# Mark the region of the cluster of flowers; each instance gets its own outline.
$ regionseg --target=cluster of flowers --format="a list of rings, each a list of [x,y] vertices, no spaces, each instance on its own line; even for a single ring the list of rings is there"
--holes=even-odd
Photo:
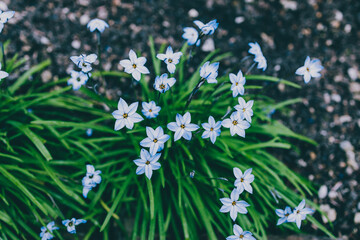
[[[280,209],[276,209],[276,213],[280,218],[277,223],[277,225],[280,225],[287,222],[295,222],[298,228],[300,229],[301,225],[301,221],[306,219],[307,214],[313,214],[314,210],[309,208],[305,208],[305,199],[303,199],[298,206],[293,209],[295,210],[292,210],[288,205],[284,210]]]
[[[53,231],[55,230],[59,230],[59,227],[55,226],[55,222],[53,221],[42,227],[41,228],[41,232],[40,234],[41,240],[49,240],[53,238]],[[76,226],[83,223],[86,223],[87,221],[83,219],[77,219],[73,218],[71,219],[67,219],[62,221],[62,224],[66,227],[68,232],[72,234],[76,234]]]

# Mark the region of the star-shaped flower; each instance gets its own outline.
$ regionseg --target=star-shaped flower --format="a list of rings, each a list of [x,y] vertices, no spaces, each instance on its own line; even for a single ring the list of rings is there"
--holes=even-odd
[[[175,84],[176,80],[175,78],[168,78],[168,74],[165,73],[160,76],[157,76],[155,79],[154,88],[161,93],[165,93],[167,91]]]
[[[48,223],[46,227],[45,226],[41,227],[41,232],[40,234],[41,240],[49,240],[53,238],[54,236],[53,237],[52,233],[54,230],[58,230],[59,228],[55,226],[55,222],[53,221],[49,223]]]
[[[105,21],[97,18],[94,19],[88,22],[87,27],[91,32],[95,32],[93,31],[97,30],[101,33],[106,29],[104,28],[108,28],[109,26]]]
[[[253,112],[252,107],[254,102],[255,101],[251,100],[247,102],[241,97],[239,97],[238,100],[239,104],[234,107],[239,113],[241,118],[245,118],[250,124],[252,122],[251,117],[253,116]]]
[[[299,75],[303,75],[304,79],[304,82],[307,83],[311,80],[311,77],[317,78],[321,76],[321,75],[320,71],[324,68],[323,67],[318,59],[313,59],[312,61],[308,55],[303,66],[297,69],[295,74]]]
[[[153,170],[157,170],[160,169],[161,165],[161,164],[157,162],[159,159],[161,155],[160,153],[154,154],[156,155],[151,155],[147,150],[143,149],[141,149],[140,155],[140,159],[138,159],[134,160],[134,163],[138,166],[136,170],[136,174],[139,175],[145,173],[146,177],[149,179],[151,179],[153,171]]]
[[[144,147],[149,147],[150,149],[150,151],[149,151],[151,155],[155,155],[157,152],[161,151],[164,147],[164,143],[169,140],[170,136],[166,134],[164,134],[163,128],[160,126],[156,128],[156,130],[150,127],[146,127],[147,138],[143,139],[140,143],[141,146]]]
[[[95,172],[95,169],[93,165],[86,165],[87,172],[85,176],[82,180],[83,190],[83,194],[84,198],[87,198],[88,192],[92,190],[92,188],[96,187],[97,184],[101,183],[101,175],[100,177],[101,172],[100,170],[96,170]]]
[[[237,216],[238,213],[245,214],[247,214],[248,211],[247,211],[246,207],[250,206],[247,202],[243,201],[244,200],[239,201],[239,195],[240,195],[236,189],[234,189],[231,193],[230,198],[221,198],[220,201],[221,201],[223,205],[220,210],[220,212],[225,213],[230,212],[230,216],[234,222],[236,220]]]
[[[218,74],[219,62],[217,62],[210,64],[210,61],[207,61],[207,62],[203,64],[204,65],[200,67],[200,77],[207,80],[208,83],[217,83],[216,76],[217,78]]]
[[[258,63],[257,69],[263,69],[261,70],[265,71],[267,67],[267,61],[263,54],[259,44],[256,42],[254,43],[249,43],[250,48],[248,52],[251,54],[255,55],[254,61]]]
[[[2,79],[7,77],[10,75],[8,73],[4,71],[0,71],[0,81],[1,83]],[[1,62],[0,64],[0,70],[1,68]]]
[[[114,129],[117,131],[121,129],[125,126],[129,129],[131,129],[134,127],[134,123],[136,123],[142,121],[143,119],[136,111],[138,107],[138,102],[132,103],[129,107],[128,105],[121,97],[118,103],[118,110],[115,110],[112,114],[116,120]]]
[[[76,228],[74,227],[80,224],[88,222],[87,221],[83,219],[78,219],[72,218],[71,220],[67,219],[68,220],[64,220],[63,219],[62,224],[67,227],[67,231],[72,234],[75,234],[76,232]]]
[[[141,78],[141,74],[148,74],[150,73],[148,69],[144,65],[146,62],[147,61],[145,57],[137,57],[135,52],[132,50],[130,50],[129,55],[129,59],[123,60],[120,61],[120,65],[124,67],[125,69],[124,71],[129,74],[132,74],[132,76],[135,80],[139,81]]]
[[[234,169],[233,167],[233,172],[236,178],[234,184],[240,194],[245,190],[250,193],[252,194],[253,192],[252,186],[250,185],[254,180],[254,176],[255,175],[251,174],[252,170],[252,168],[248,169],[244,172],[244,175],[242,172],[239,168],[235,167]]]
[[[187,27],[183,29],[184,33],[183,32],[182,38],[186,40],[188,44],[188,45],[192,46],[192,45],[196,44],[196,46],[199,46],[201,41],[198,37],[199,37],[198,31],[195,28],[191,27]]]
[[[202,126],[205,130],[202,135],[202,138],[210,138],[211,142],[214,144],[216,140],[217,137],[220,136],[221,130],[221,121],[215,122],[215,119],[211,116],[209,116],[208,121],[208,123],[202,123]]]
[[[182,116],[179,114],[176,115],[176,122],[172,122],[167,125],[167,128],[175,133],[174,137],[174,141],[178,140],[182,137],[187,140],[191,140],[192,136],[192,131],[196,131],[199,127],[198,125],[191,123],[191,116],[189,112],[187,112]]]
[[[142,102],[142,112],[145,117],[150,119],[151,118],[156,118],[158,116],[159,112],[161,109],[161,107],[157,106],[156,105],[154,101],[150,101],[149,103],[145,102]]]
[[[236,74],[238,75],[236,75],[232,73],[229,74],[229,77],[231,84],[232,82],[231,89],[233,93],[233,97],[235,97],[238,95],[244,95],[244,86],[246,82],[246,80],[241,70]]]
[[[84,55],[86,54],[82,54],[79,56],[71,56],[70,58],[80,69],[81,67],[81,71],[85,73],[89,72],[93,69],[92,68],[91,64],[95,62],[97,58],[97,56],[96,54]]]
[[[288,218],[289,216],[292,212],[291,208],[288,205],[284,210],[280,209],[276,209],[276,214],[281,218],[279,219],[278,220],[277,225],[280,225],[284,223],[288,222]]]
[[[157,58],[163,61],[167,64],[167,68],[169,72],[170,73],[174,73],[176,68],[176,64],[178,64],[181,56],[182,56],[182,52],[178,52],[174,53],[172,48],[173,47],[169,46],[168,47],[165,54],[157,54]]]
[[[228,128],[230,128],[230,132],[233,137],[236,134],[240,136],[245,138],[245,130],[249,128],[250,127],[250,123],[244,120],[241,116],[239,112],[239,111],[232,113],[229,119],[226,119],[222,121],[222,126]]]
[[[217,28],[219,24],[216,19],[205,24],[198,20],[195,20],[194,23],[200,30],[200,32],[204,35],[212,35],[215,31]]]
[[[239,225],[235,224],[234,223],[233,228],[234,235],[227,237],[226,240],[256,240],[252,235],[252,233],[248,231],[243,231],[243,230]]]
[[[4,27],[4,24],[8,22],[8,20],[12,18],[14,16],[15,12],[16,11],[10,11],[2,12],[0,9],[0,33],[1,33]]]
[[[71,73],[71,77],[67,82],[68,85],[72,85],[73,86],[73,90],[79,90],[81,86],[85,85],[91,75],[91,73],[89,73],[87,74],[81,71],[80,72],[72,70]]]
[[[306,215],[309,214],[313,214],[314,212],[314,210],[309,208],[305,208],[305,199],[303,199],[298,206],[294,209],[292,214],[289,215],[287,219],[289,223],[290,222],[296,222],[297,227],[300,229],[301,225],[301,221],[306,219]]]

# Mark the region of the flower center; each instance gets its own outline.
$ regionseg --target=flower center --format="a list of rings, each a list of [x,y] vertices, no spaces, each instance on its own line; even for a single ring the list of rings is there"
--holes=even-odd
[[[89,178],[92,179],[93,177],[93,175],[90,175]]]
[[[148,165],[150,164],[150,161],[148,159],[145,164]]]
[[[158,139],[156,138],[152,141],[155,143],[159,142],[158,141]]]
[[[240,181],[243,182],[244,182],[244,178],[241,178]]]
[[[169,63],[172,63],[173,61],[170,57],[168,60]]]
[[[215,128],[210,128],[210,131],[213,131],[214,129]]]
[[[86,67],[86,63],[84,61],[82,64],[83,67]]]
[[[165,85],[164,84],[160,84],[159,88],[161,89],[165,89]]]
[[[247,110],[244,108],[241,110],[244,112]]]
[[[296,213],[299,214],[300,212],[298,209]]]
[[[244,235],[241,234],[239,237],[241,239],[243,239]]]
[[[183,124],[182,123],[180,127],[183,129],[185,128],[185,125]]]
[[[135,69],[137,66],[138,65],[134,64],[131,66]]]
[[[72,221],[68,223],[68,226],[71,226],[69,227],[73,226],[73,222]]]
[[[232,204],[232,206],[235,206],[236,205],[236,201],[233,201]]]
[[[152,112],[152,109],[149,109],[149,112]]]
[[[289,215],[290,214],[285,214],[285,217],[288,217]]]
[[[309,73],[310,70],[308,66],[306,69],[306,71],[308,71]]]
[[[235,119],[232,123],[232,124],[236,126],[238,123]]]
[[[238,82],[236,82],[235,85],[238,86]]]
[[[125,112],[123,115],[123,119],[124,117],[126,119],[128,116],[127,112],[126,114]]]

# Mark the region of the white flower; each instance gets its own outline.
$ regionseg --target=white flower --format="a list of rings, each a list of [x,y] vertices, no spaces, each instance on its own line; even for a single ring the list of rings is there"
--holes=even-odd
[[[139,81],[141,78],[141,74],[147,74],[151,73],[149,71],[144,65],[146,62],[147,61],[145,57],[137,57],[135,52],[132,50],[130,50],[129,55],[129,59],[131,60],[125,59],[127,60],[122,60],[120,61],[120,65],[124,67],[126,69],[124,71],[129,74],[132,74],[132,76],[135,80]]]
[[[161,155],[160,153],[154,154],[156,155],[151,155],[147,150],[143,149],[141,149],[140,155],[140,159],[138,159],[134,160],[134,163],[138,166],[136,170],[136,174],[139,175],[145,173],[146,177],[149,179],[151,179],[153,171],[153,170],[157,170],[160,169],[161,165],[161,164],[157,162],[159,159]]]
[[[79,56],[71,56],[70,59],[85,73],[86,73],[92,70],[92,68],[91,64],[95,62],[97,58],[97,56],[96,54],[84,55],[86,54],[82,54]]]
[[[1,83],[2,79],[7,77],[10,75],[8,73],[4,71],[0,71],[0,81]],[[0,70],[2,66],[1,67],[1,62],[0,65]]]
[[[93,165],[86,165],[87,172],[85,176],[82,180],[83,190],[83,194],[84,198],[87,198],[88,192],[92,190],[92,188],[97,187],[95,186],[101,182],[101,175],[100,177],[101,171],[99,170],[95,171],[95,169]]]
[[[172,131],[175,132],[174,139],[174,141],[176,141],[180,139],[182,137],[187,140],[191,140],[192,136],[192,134],[191,132],[196,130],[200,127],[198,125],[190,123],[191,121],[191,116],[189,112],[187,112],[182,116],[179,114],[176,115],[176,122],[172,122],[167,125],[167,128]]]
[[[142,111],[143,115],[147,118],[156,118],[158,116],[159,112],[161,109],[161,107],[157,106],[156,105],[154,101],[152,101],[148,103],[146,102],[142,102]]]
[[[15,12],[16,11],[10,11],[2,12],[0,9],[0,33],[2,32],[5,22],[6,24],[8,20],[14,16]]]
[[[233,137],[236,134],[242,137],[245,137],[245,130],[249,128],[250,127],[250,123],[246,121],[240,116],[239,111],[232,113],[229,119],[226,119],[222,121],[222,126],[228,128],[230,128],[230,132]]]
[[[211,21],[206,24],[202,23],[201,21],[197,20],[194,21],[194,24],[198,26],[200,30],[203,35],[212,35],[215,31],[217,28],[219,24],[216,19]]]
[[[205,62],[200,68],[200,77],[207,80],[208,83],[217,83],[216,76],[217,78],[218,74],[219,62],[217,62],[210,64],[210,61]]]
[[[54,236],[53,237],[52,233],[54,230],[58,230],[59,228],[55,226],[55,222],[53,221],[49,223],[48,223],[46,227],[45,226],[41,227],[41,232],[40,234],[41,240],[49,240],[53,238]]]
[[[156,128],[156,130],[150,127],[146,127],[147,138],[143,139],[140,143],[141,146],[144,147],[149,147],[150,149],[150,151],[149,151],[151,155],[155,155],[157,152],[161,151],[164,147],[164,143],[169,140],[170,136],[166,134],[164,134],[163,128],[160,126]]]
[[[252,122],[251,117],[253,116],[253,112],[252,107],[254,102],[255,101],[251,100],[246,103],[246,101],[241,97],[239,97],[238,100],[239,104],[234,107],[239,113],[241,118],[244,119],[244,118],[250,123]]]
[[[235,188],[231,193],[230,198],[221,198],[220,201],[221,201],[223,205],[220,210],[220,212],[225,213],[230,212],[230,216],[234,222],[236,220],[237,216],[238,213],[245,214],[248,212],[246,208],[246,207],[250,206],[247,202],[243,201],[244,200],[239,201],[239,194],[237,190]]]
[[[202,126],[205,130],[202,135],[202,138],[210,138],[211,142],[214,144],[216,140],[217,136],[220,136],[221,130],[221,121],[215,122],[214,118],[211,116],[209,116],[208,121],[208,123],[203,123]]]
[[[317,78],[321,76],[321,75],[320,71],[324,68],[323,67],[318,59],[313,59],[312,61],[308,55],[305,61],[304,66],[301,67],[296,70],[296,74],[299,75],[303,75],[305,83],[308,83],[311,79],[311,77]]]
[[[229,78],[231,83],[232,83],[231,89],[233,92],[233,97],[235,97],[240,94],[240,95],[244,95],[244,86],[246,82],[246,80],[241,70],[236,74],[238,75],[236,75],[232,73],[229,74]]]
[[[196,46],[199,46],[201,41],[198,37],[198,32],[195,28],[191,27],[187,27],[183,29],[184,31],[182,38],[185,39],[190,46],[196,44]]]
[[[101,33],[106,29],[104,28],[108,28],[109,26],[105,21],[97,18],[94,19],[88,22],[87,27],[91,32],[95,32],[93,31],[97,30]]]
[[[132,129],[135,123],[142,121],[143,119],[136,111],[138,107],[138,102],[132,103],[129,107],[128,105],[121,97],[118,103],[118,110],[115,110],[112,114],[116,120],[114,129],[117,131],[121,129],[125,126],[129,129]]]
[[[254,43],[249,43],[250,48],[248,52],[251,54],[255,55],[255,57],[254,61],[258,63],[257,69],[263,69],[261,70],[265,71],[267,67],[267,63],[266,59],[263,55],[262,51],[259,44],[256,42]]]
[[[233,167],[233,172],[236,178],[234,184],[240,194],[245,190],[250,193],[252,194],[253,192],[252,186],[250,185],[254,180],[254,176],[255,175],[251,174],[252,170],[252,168],[248,169],[244,172],[244,175],[242,172],[239,168],[235,167],[234,169]]]
[[[67,231],[72,234],[75,234],[76,232],[76,228],[74,227],[80,224],[88,222],[87,221],[83,219],[77,219],[73,218],[70,220],[64,220],[63,219],[62,224],[67,227]]]
[[[175,78],[168,78],[168,74],[165,73],[160,76],[161,77],[157,76],[155,79],[154,88],[161,93],[165,93],[167,91],[175,84],[176,80]]]
[[[176,64],[178,64],[181,56],[182,56],[182,52],[178,52],[174,53],[172,48],[173,47],[169,46],[168,47],[165,54],[157,54],[157,58],[163,61],[167,64],[167,68],[170,73],[174,73],[176,68]]]
[[[233,228],[234,235],[227,237],[226,240],[256,240],[252,235],[252,233],[248,231],[243,231],[243,230],[239,225],[235,224],[234,223]]]
[[[279,219],[278,220],[277,225],[278,225],[288,222],[288,217],[292,212],[291,208],[288,206],[284,209],[286,210],[278,209],[275,210],[276,214],[281,218]]]
[[[91,73],[89,73],[87,74],[81,71],[80,72],[72,70],[71,73],[71,77],[67,82],[68,85],[72,85],[73,86],[73,90],[79,90],[82,85],[85,85],[91,75]]]
[[[306,219],[306,215],[309,214],[313,214],[314,212],[314,210],[309,208],[305,208],[305,199],[303,199],[300,203],[293,211],[293,213],[288,216],[288,222],[296,222],[297,227],[300,229],[301,225],[301,221]]]

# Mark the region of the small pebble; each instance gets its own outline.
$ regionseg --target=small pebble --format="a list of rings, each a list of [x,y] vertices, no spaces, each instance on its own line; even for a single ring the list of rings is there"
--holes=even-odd
[[[240,24],[245,21],[245,17],[241,16],[239,16],[235,18],[235,22],[236,24]]]
[[[358,77],[359,73],[358,75],[358,70],[356,68],[352,67],[353,68],[349,68],[347,71],[348,74],[351,79],[351,80],[355,81]]]
[[[199,16],[199,12],[195,9],[190,9],[188,13],[189,17],[194,18],[198,17]]]
[[[319,190],[318,193],[318,195],[320,199],[324,199],[327,195],[328,193],[328,189],[326,185],[322,185]]]
[[[355,224],[359,224],[360,222],[360,212],[357,212],[354,217],[354,222]]]
[[[206,39],[201,48],[203,50],[201,51],[207,52],[211,52],[215,50],[215,44],[213,39],[211,38],[207,38],[209,39]]]

